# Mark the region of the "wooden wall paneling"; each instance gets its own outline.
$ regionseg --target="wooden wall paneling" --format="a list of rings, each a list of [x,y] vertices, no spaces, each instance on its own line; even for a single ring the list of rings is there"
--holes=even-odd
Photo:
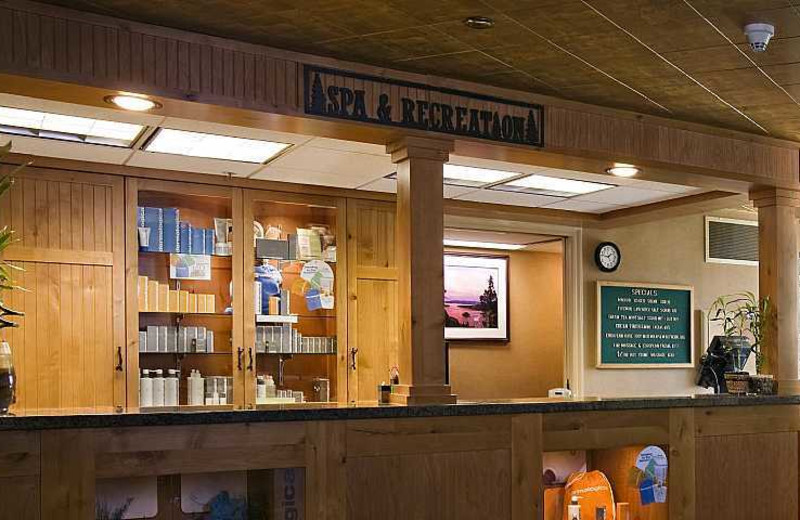
[[[544,515],[542,480],[543,470],[542,454],[543,450],[542,425],[542,414],[525,414],[511,417],[511,520],[542,520]]]
[[[347,430],[345,421],[320,421],[306,423],[307,440],[306,445],[306,487],[305,491],[306,503],[306,518],[313,520],[344,520],[346,516],[347,485],[346,478],[346,440]]]
[[[775,405],[771,406],[698,408],[695,412],[696,437],[715,436],[737,434],[747,434],[792,431],[800,431],[800,410],[797,406]]]
[[[40,432],[34,431],[26,431],[12,432],[0,432],[0,505],[0,519],[7,520],[38,520],[40,516],[40,502],[41,498],[40,479],[40,468],[41,460],[40,456],[41,438]]]
[[[602,412],[576,412],[543,414],[544,450],[550,451],[610,448],[635,444],[657,444],[664,445],[669,442],[669,414],[662,410],[644,410],[640,411],[622,411],[614,413]]]
[[[234,376],[234,406],[238,408],[244,407],[247,402],[248,394],[248,386],[254,393],[255,389],[255,354],[254,343],[244,343],[244,328],[246,322],[253,323],[252,312],[248,314],[245,306],[233,304],[234,311],[233,315],[232,346],[232,368]],[[243,190],[233,187],[230,191],[232,199],[233,243],[232,274],[232,296],[233,302],[249,302],[252,306],[253,298],[245,299],[244,292],[244,287],[248,286],[252,287],[252,277],[245,279],[244,270],[244,263],[250,259],[252,250],[247,239],[250,235],[243,230],[252,228],[252,223],[244,218],[244,211]],[[254,348],[248,354],[254,357],[250,365],[247,355],[243,361],[245,365],[244,373],[238,372],[236,347],[240,345],[245,348]]]
[[[510,418],[506,416],[481,416],[479,417],[442,417],[397,419],[387,420],[382,419],[349,421],[347,425],[347,457],[357,457],[452,452],[480,450],[508,449],[511,445],[512,435]]]
[[[347,206],[347,243],[348,267],[347,271],[348,287],[348,341],[339,348],[346,357],[348,394],[348,401],[375,401],[377,397],[377,384],[389,381],[389,369],[399,364],[398,353],[399,330],[397,324],[397,275],[395,233],[395,204],[350,199]],[[355,370],[348,351],[357,348]]]
[[[16,409],[21,411],[45,408],[77,408],[104,409],[125,404],[124,373],[116,372],[118,346],[124,350],[125,313],[122,220],[123,180],[118,177],[51,170],[29,167],[18,179],[8,196],[0,202],[5,222],[18,232],[20,244],[5,257],[10,260],[26,260],[18,263],[26,270],[18,274],[17,281],[29,291],[11,293],[9,304],[27,314],[19,320],[21,328],[4,332],[11,343],[20,384]]]
[[[67,520],[84,520],[95,516],[95,458],[92,432],[78,430],[49,430],[41,432],[41,487],[42,491],[41,512],[42,518],[57,518]]]
[[[147,427],[97,430],[93,434],[93,441],[96,447],[96,476],[103,478],[260,469],[287,467],[304,467],[306,463],[306,427],[304,423],[248,423],[183,427]]]
[[[234,345],[234,351],[238,348],[255,348],[256,325],[254,317],[254,285],[249,281],[254,280],[254,258],[251,254],[251,250],[248,246],[247,252],[242,254],[241,268],[242,278],[245,282],[242,287],[243,315],[247,317],[242,321],[242,336],[240,345]],[[254,212],[254,205],[259,196],[258,192],[244,189],[242,205],[242,222],[252,223],[255,219]],[[243,374],[244,398],[243,403],[245,407],[255,406],[256,398],[256,371]],[[245,231],[245,238],[251,237],[252,231]],[[234,370],[238,372],[238,367],[234,364]]]
[[[509,449],[489,450],[365,457],[347,457],[347,520],[372,520],[379,518],[390,520],[422,519],[451,520],[481,520],[489,518],[511,518],[510,482],[511,478]]]
[[[140,372],[139,353],[139,341],[138,276],[139,268],[138,256],[139,246],[137,225],[138,215],[138,199],[139,183],[138,179],[131,177],[125,177],[125,247],[126,299],[128,303],[126,307],[126,370],[127,406],[133,408],[139,408],[139,376]]]
[[[743,519],[763,519],[786,520],[798,518],[798,432],[777,432],[771,433],[737,434],[698,438],[696,446],[697,460],[697,518],[706,520]]]
[[[669,511],[670,520],[696,520],[696,443],[695,410],[686,408],[669,409],[670,430],[669,451],[669,487],[668,491]]]

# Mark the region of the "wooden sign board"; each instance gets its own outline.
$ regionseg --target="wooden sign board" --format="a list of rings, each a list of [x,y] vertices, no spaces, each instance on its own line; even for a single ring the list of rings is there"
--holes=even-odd
[[[499,142],[542,147],[544,143],[543,118],[543,106],[410,82],[389,79],[305,64],[304,69],[304,109],[306,114],[412,129],[483,139]]]
[[[635,283],[598,282],[597,287],[597,368],[688,368],[694,366],[693,288],[689,286],[642,284]]]

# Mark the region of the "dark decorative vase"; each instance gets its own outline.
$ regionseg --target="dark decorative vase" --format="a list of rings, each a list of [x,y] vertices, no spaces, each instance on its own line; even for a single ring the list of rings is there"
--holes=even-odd
[[[4,341],[0,343],[0,415],[7,415],[12,404],[16,403],[16,380],[13,363],[11,348],[7,342]]]

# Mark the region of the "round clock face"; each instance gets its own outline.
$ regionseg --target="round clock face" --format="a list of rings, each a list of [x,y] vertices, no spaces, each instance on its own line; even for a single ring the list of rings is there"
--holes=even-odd
[[[621,260],[621,256],[619,248],[615,244],[608,242],[599,244],[595,253],[595,260],[598,266],[602,271],[607,272],[615,271],[618,267]]]

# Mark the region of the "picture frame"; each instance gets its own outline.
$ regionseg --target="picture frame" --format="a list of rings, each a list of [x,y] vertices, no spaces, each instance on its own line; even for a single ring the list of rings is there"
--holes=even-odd
[[[446,253],[444,257],[444,283],[445,339],[451,341],[495,341],[506,342],[510,341],[509,307],[509,256],[484,255],[463,253]]]

